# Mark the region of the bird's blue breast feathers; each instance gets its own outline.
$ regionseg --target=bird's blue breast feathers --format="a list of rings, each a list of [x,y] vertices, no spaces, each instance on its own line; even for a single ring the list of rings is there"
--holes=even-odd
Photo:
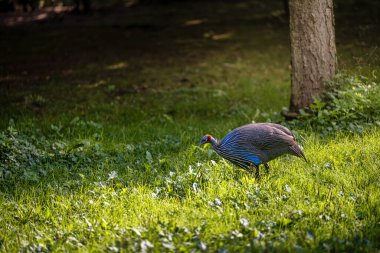
[[[239,157],[244,160],[252,163],[257,166],[262,163],[261,159],[258,156],[251,153],[250,152],[243,149],[237,145],[236,141],[239,137],[239,132],[235,130],[235,131],[230,132],[221,142],[220,146],[222,150],[228,150],[229,153],[234,157]]]
[[[260,157],[244,150],[239,150],[233,149],[229,151],[231,152],[233,157],[240,157],[241,160],[244,160],[248,162],[248,161],[252,163],[257,166],[261,164],[262,162],[260,158]]]
[[[258,157],[254,155],[250,154],[246,154],[244,155],[245,159],[246,159],[250,161],[256,165],[262,164],[261,163],[261,159]]]

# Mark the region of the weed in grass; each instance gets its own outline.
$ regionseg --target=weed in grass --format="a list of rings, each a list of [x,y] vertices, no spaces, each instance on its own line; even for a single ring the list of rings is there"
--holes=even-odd
[[[311,129],[324,135],[335,134],[336,132],[343,131],[353,133],[361,133],[366,129],[373,128],[380,125],[380,87],[379,83],[374,82],[363,76],[346,76],[338,76],[336,81],[331,83],[327,91],[321,98],[315,99],[312,105],[305,110],[301,110],[301,115],[297,120],[287,123],[290,127],[296,128]]]

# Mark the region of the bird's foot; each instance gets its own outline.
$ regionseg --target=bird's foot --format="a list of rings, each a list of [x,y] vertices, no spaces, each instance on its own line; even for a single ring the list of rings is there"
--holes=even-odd
[[[266,173],[266,174],[270,174],[269,173],[270,166],[266,163],[263,163],[265,167]]]
[[[255,174],[255,178],[258,179],[260,179],[260,175],[259,168],[260,167],[256,166]]]

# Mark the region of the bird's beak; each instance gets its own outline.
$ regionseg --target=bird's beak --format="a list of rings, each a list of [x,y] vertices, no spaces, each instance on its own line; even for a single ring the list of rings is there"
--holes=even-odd
[[[208,143],[206,143],[202,142],[204,143],[200,142],[199,145],[200,148],[202,148],[206,147]]]

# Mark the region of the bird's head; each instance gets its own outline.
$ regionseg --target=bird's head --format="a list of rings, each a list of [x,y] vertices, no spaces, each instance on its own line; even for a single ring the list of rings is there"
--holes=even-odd
[[[206,144],[209,143],[211,143],[213,138],[211,135],[207,134],[208,135],[203,136],[201,140],[200,141],[199,146],[202,147]]]

